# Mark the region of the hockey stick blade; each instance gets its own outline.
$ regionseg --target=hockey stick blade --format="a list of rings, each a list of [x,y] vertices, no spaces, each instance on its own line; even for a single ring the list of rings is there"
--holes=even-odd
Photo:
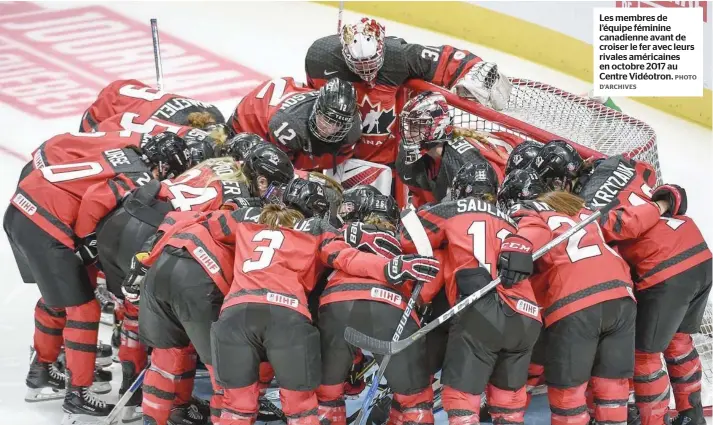
[[[398,341],[385,341],[370,337],[352,328],[346,328],[345,333],[345,338],[349,343],[374,354],[393,355],[403,350],[417,340],[421,338],[468,306],[472,304],[496,286],[500,281],[499,276],[487,285],[462,300],[435,320],[431,322],[408,337]],[[563,242],[594,221],[613,207],[612,202],[600,209],[543,246],[532,255],[534,261],[546,254],[549,250]]]

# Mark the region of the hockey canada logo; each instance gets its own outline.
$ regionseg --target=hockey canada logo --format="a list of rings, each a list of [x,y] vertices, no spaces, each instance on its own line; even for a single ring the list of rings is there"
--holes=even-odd
[[[386,110],[382,109],[381,102],[374,103],[373,105],[368,96],[365,96],[360,105],[360,112],[362,119],[362,134],[373,135],[387,135],[391,133],[391,129],[395,120],[394,107]]]

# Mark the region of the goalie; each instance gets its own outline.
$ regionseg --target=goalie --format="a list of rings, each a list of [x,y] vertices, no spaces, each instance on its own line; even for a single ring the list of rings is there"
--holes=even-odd
[[[375,20],[365,17],[355,23],[343,26],[339,34],[326,36],[315,41],[306,53],[305,66],[308,84],[316,89],[325,84],[329,78],[337,77],[352,82],[356,90],[359,109],[362,118],[361,139],[355,148],[353,158],[337,169],[335,176],[346,188],[359,184],[370,184],[367,180],[373,172],[368,168],[377,169],[379,164],[392,167],[397,156],[398,144],[398,130],[396,104],[397,94],[409,79],[421,79],[454,91],[459,96],[473,100],[498,110],[504,109],[508,103],[512,86],[507,77],[502,74],[495,63],[484,61],[473,53],[447,45],[434,47],[408,43],[402,39],[394,37],[386,37],[385,28]],[[380,184],[379,189],[386,194]],[[387,187],[391,186],[390,178]]]

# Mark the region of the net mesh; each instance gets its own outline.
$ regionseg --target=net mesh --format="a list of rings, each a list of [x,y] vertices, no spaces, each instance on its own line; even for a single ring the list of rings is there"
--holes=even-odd
[[[513,89],[507,108],[500,113],[547,131],[565,139],[607,155],[625,154],[630,157],[650,163],[655,169],[660,183],[661,177],[660,167],[656,143],[656,134],[650,126],[641,121],[605,106],[596,101],[584,98],[546,84],[524,79],[512,78]],[[506,131],[525,138],[532,138],[528,132],[506,127],[498,123],[458,108],[452,107],[453,125],[483,131]]]
[[[649,163],[655,168],[659,185],[662,178],[654,130],[646,123],[605,106],[596,101],[573,94],[547,84],[525,79],[511,78],[513,87],[507,108],[498,112],[472,102],[465,101],[427,84],[416,82],[410,85],[415,91],[428,90],[442,91],[449,101],[453,125],[486,132],[503,131],[525,138],[546,142],[548,138],[555,136],[608,156],[620,154]],[[713,300],[706,308],[700,333],[693,336],[703,366],[703,404],[709,406],[713,397],[711,390],[713,383]]]

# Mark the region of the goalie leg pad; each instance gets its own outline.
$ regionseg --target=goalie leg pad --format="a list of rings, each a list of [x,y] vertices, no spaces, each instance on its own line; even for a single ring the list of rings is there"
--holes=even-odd
[[[64,334],[67,368],[71,372],[72,386],[91,386],[94,380],[94,373],[98,339],[98,331],[101,314],[100,306],[95,298],[81,305],[66,308],[67,316],[67,322],[64,330]]]
[[[478,424],[480,420],[479,416],[480,412],[481,398],[481,394],[471,394],[460,391],[453,388],[448,385],[444,385],[442,395],[442,401],[443,407],[447,414],[449,425],[463,425]]]
[[[594,417],[596,422],[602,424],[615,424],[626,425],[628,413],[627,410],[629,391],[628,379],[624,378],[617,379],[613,379],[597,377],[592,377],[591,381],[591,391],[593,396],[594,408]]]
[[[702,368],[701,361],[692,339],[691,335],[683,333],[676,333],[673,339],[664,352],[664,356],[669,374],[677,410],[682,411],[702,406],[701,397],[701,388]]]
[[[60,353],[63,342],[63,330],[67,321],[65,308],[52,308],[46,305],[41,297],[36,304],[34,316],[35,316],[34,348],[37,353],[39,361],[46,363],[51,363],[57,360]]]
[[[636,349],[635,353],[634,384],[636,404],[639,410],[643,425],[660,425],[664,423],[664,418],[668,411],[670,392],[666,371],[663,369],[661,361],[661,353],[647,353]]]
[[[494,425],[507,425],[524,424],[524,418],[527,400],[526,389],[524,386],[514,391],[506,389],[500,389],[493,385],[488,385],[488,408]]]
[[[560,387],[548,386],[548,399],[550,404],[551,416],[551,425],[588,425],[590,418],[586,403],[586,398],[585,393],[587,386],[587,382],[573,387]]]

